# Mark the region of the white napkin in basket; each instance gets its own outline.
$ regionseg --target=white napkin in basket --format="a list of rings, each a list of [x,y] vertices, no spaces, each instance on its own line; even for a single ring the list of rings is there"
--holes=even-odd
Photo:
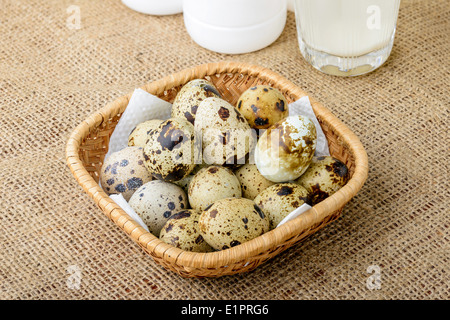
[[[121,117],[112,134],[110,140],[108,151],[105,157],[105,159],[112,153],[127,147],[129,134],[139,123],[153,119],[159,119],[164,120],[170,117],[172,104],[169,103],[141,89],[135,89],[131,97],[128,105]]]

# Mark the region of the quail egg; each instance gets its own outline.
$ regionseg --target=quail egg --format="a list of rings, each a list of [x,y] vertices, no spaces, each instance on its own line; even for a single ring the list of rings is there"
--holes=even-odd
[[[148,135],[148,140],[143,151],[145,160],[144,163],[149,172],[156,178],[160,180],[171,182],[180,180],[187,176],[195,168],[194,157],[194,136],[193,125],[184,119],[178,118],[171,118],[164,121],[155,129],[150,131]]]
[[[230,169],[220,166],[214,165],[202,169],[194,176],[189,185],[188,194],[189,202],[192,208],[198,211],[204,210],[207,206],[220,199],[232,197],[240,198],[242,195],[241,187],[239,181],[235,175]]]
[[[200,213],[191,209],[187,209],[176,213],[169,218],[161,230],[160,235],[160,239],[165,242],[183,250],[195,252],[210,252],[214,250],[203,238],[199,231],[198,224]]]
[[[209,97],[221,97],[221,96],[216,87],[210,82],[206,80],[202,79],[196,79],[189,82],[183,86],[176,96],[172,106],[171,117],[176,118],[184,118],[192,124],[194,124],[198,107],[201,101]]]
[[[202,212],[199,219],[199,227],[200,233],[209,245],[210,244],[215,250],[221,250],[236,246],[240,244],[255,238],[269,231],[270,226],[269,219],[259,207],[251,200],[243,198],[227,198],[216,201]]]
[[[320,157],[313,157],[312,161],[309,167],[303,175],[295,181],[297,183],[306,188],[311,193],[311,203],[314,205],[320,202],[333,194],[346,184],[349,179],[349,172],[347,166],[339,160],[331,156],[322,156]]]
[[[195,124],[195,129],[196,139],[201,139],[201,143],[203,154],[203,160],[208,164],[222,165],[234,168],[246,163],[248,159],[256,141],[256,133],[250,127],[246,119],[229,103],[222,99],[213,97],[205,99],[201,102],[197,111],[197,116]]]
[[[289,113],[288,108],[288,102],[281,92],[275,88],[267,85],[257,85],[246,90],[240,97],[237,103],[237,108],[246,119],[251,127],[257,129],[266,129],[268,128],[277,122],[287,117]]]
[[[271,229],[275,228],[287,215],[305,203],[309,203],[309,192],[303,187],[294,183],[283,183],[279,184],[276,184],[262,191],[253,201],[262,209],[269,219]]]
[[[161,229],[169,218],[174,214],[184,209],[188,209],[188,204],[185,192],[179,187],[171,183],[158,180],[154,180],[145,184],[137,190],[129,200],[129,204],[140,217],[147,226],[152,234],[158,237]]]
[[[137,147],[127,147],[123,149],[112,153],[104,162],[100,171],[99,180],[103,189],[108,195],[113,194],[122,194],[124,198],[128,201],[134,192],[140,187],[153,179],[144,164],[143,148]]]
[[[148,134],[150,131],[155,129],[161,124],[162,120],[157,119],[153,119],[141,123],[136,126],[131,132],[128,139],[128,146],[138,146],[143,148],[145,145],[148,139]]]
[[[260,193],[267,188],[275,184],[275,183],[267,179],[261,175],[257,168],[255,164],[248,163],[244,165],[235,171],[236,176],[240,182],[242,191],[242,197],[252,200]]]
[[[255,162],[260,173],[267,179],[274,182],[286,182],[297,179],[306,171],[314,155],[316,147],[317,135],[315,125],[308,117],[299,115],[295,116],[290,116],[274,125],[265,131],[258,141],[255,150]]]

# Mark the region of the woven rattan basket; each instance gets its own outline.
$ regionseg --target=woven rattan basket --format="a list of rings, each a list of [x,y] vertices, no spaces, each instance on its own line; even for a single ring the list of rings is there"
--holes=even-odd
[[[109,144],[109,138],[131,97],[131,93],[116,100],[90,116],[75,129],[68,140],[66,150],[66,160],[71,171],[78,182],[107,216],[152,257],[159,264],[185,277],[215,277],[250,271],[295,244],[299,242],[339,217],[345,204],[359,191],[367,178],[368,170],[368,162],[366,153],[360,141],[347,127],[319,102],[309,95],[314,110],[329,143],[330,153],[348,166],[351,177],[347,184],[336,193],[296,218],[252,240],[226,250],[208,253],[196,253],[184,251],[163,242],[148,232],[126,214],[98,185],[99,172]],[[292,83],[268,69],[243,63],[221,62],[202,65],[182,71],[146,85],[141,88],[171,103],[181,87],[192,79],[206,78],[215,84],[225,99],[234,105],[242,92],[248,88],[257,84],[267,84],[279,89],[290,103],[308,94]]]

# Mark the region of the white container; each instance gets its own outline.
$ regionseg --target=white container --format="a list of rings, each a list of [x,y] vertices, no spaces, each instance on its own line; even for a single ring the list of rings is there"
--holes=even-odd
[[[374,70],[384,63],[389,56],[393,45],[400,0],[295,0],[296,18],[300,49],[304,57],[316,68],[326,73],[337,75],[348,76],[363,74]]]
[[[122,3],[131,9],[141,13],[153,15],[166,15],[177,14],[182,12],[183,0],[122,0]]]
[[[268,46],[276,40],[281,34],[286,24],[287,6],[286,0],[184,0],[183,5],[183,12],[185,25],[188,32],[194,41],[201,46],[212,51],[229,54],[238,54],[256,51]]]
[[[289,11],[295,12],[295,0],[287,0],[287,7]]]

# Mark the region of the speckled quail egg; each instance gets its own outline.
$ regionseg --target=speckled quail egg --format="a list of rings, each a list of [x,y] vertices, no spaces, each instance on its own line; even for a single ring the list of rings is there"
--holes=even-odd
[[[129,200],[129,204],[140,217],[147,226],[152,234],[158,237],[161,229],[168,219],[174,214],[188,207],[187,197],[184,191],[179,187],[171,183],[158,180],[154,180],[145,184],[137,190]]]
[[[176,213],[169,218],[161,230],[160,235],[160,239],[166,243],[167,243],[183,250],[195,252],[210,252],[214,250],[203,238],[199,231],[198,222],[201,213],[191,209],[187,209]]]
[[[161,123],[163,120],[156,119],[152,119],[141,123],[136,126],[131,132],[128,139],[128,146],[138,146],[143,148],[145,145],[148,139],[148,133],[152,130],[156,129]]]
[[[332,195],[347,183],[349,179],[349,172],[347,166],[339,160],[331,156],[323,156],[319,157],[313,157],[312,161],[309,167],[303,175],[295,181],[297,183],[306,188],[311,193],[311,203],[314,205]]]
[[[99,180],[103,189],[108,195],[113,194],[122,194],[124,198],[128,201],[134,192],[140,187],[153,179],[144,164],[143,148],[137,147],[127,147],[123,149],[112,153],[104,162],[100,171]]]
[[[269,219],[271,229],[275,228],[287,215],[305,203],[309,203],[309,192],[303,187],[294,183],[283,183],[279,184],[276,184],[262,191],[253,201],[262,209]]]
[[[298,115],[287,117],[266,130],[257,143],[254,154],[257,167],[261,174],[267,179],[274,182],[286,182],[297,179],[305,172],[309,165],[316,149],[317,135],[315,125],[308,117]]]
[[[201,139],[201,143],[203,154],[203,160],[208,164],[213,164],[222,165],[234,168],[246,163],[256,142],[256,132],[251,129],[246,119],[240,114],[238,110],[225,100],[213,97],[205,99],[201,102],[197,111],[197,116],[195,124],[195,129],[196,139]]]
[[[257,129],[266,129],[268,128],[277,122],[287,117],[289,113],[287,100],[279,90],[267,85],[257,85],[246,90],[240,97],[237,103],[237,108],[246,119],[251,127]]]
[[[214,165],[202,169],[194,176],[189,185],[188,194],[189,202],[192,208],[198,211],[204,210],[207,206],[220,199],[232,197],[240,198],[242,195],[241,187],[239,181],[233,172],[229,169],[221,166]]]
[[[211,82],[204,79],[196,79],[189,82],[183,86],[176,96],[172,106],[171,117],[176,118],[184,118],[188,120],[191,124],[194,124],[198,107],[201,101],[209,97],[221,97],[221,96],[217,89]]]
[[[242,191],[242,197],[252,200],[260,193],[267,188],[275,184],[275,183],[265,178],[261,174],[258,170],[255,164],[248,163],[244,165],[235,171],[236,176],[240,182]]]
[[[145,160],[144,163],[149,172],[157,179],[170,182],[181,180],[192,172],[195,166],[194,159],[194,130],[193,125],[184,119],[178,118],[171,118],[164,121],[155,129],[150,131],[148,135],[148,140],[143,151]]]
[[[199,221],[199,226],[200,232],[207,243],[217,250],[221,250],[236,246],[240,244],[253,239],[269,231],[270,226],[268,217],[264,213],[252,200],[241,198],[227,198],[216,201],[202,212]]]

